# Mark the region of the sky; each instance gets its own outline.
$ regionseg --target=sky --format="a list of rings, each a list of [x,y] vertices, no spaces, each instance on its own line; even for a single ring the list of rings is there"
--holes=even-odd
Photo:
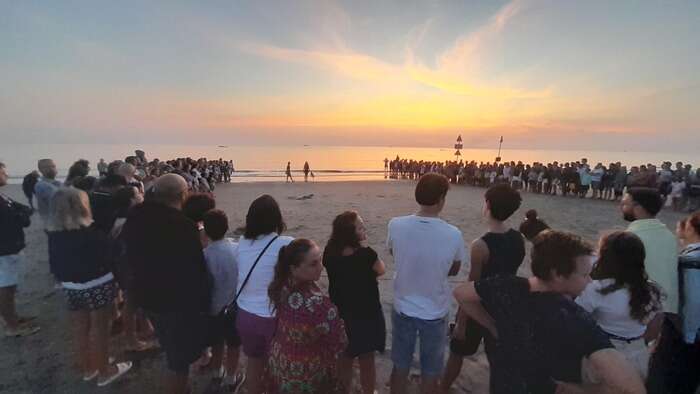
[[[700,140],[700,1],[597,1],[523,0],[503,1],[413,0],[175,1],[59,1],[8,0],[0,2],[0,137],[7,143],[129,143],[387,145],[450,147],[461,133],[466,147],[493,147],[502,134],[506,148],[582,149],[656,151],[699,151]]]

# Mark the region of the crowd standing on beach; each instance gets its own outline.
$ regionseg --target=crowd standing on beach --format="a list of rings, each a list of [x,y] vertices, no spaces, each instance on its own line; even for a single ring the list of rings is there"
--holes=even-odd
[[[377,392],[374,354],[386,350],[386,329],[377,280],[387,269],[375,250],[368,246],[363,217],[356,211],[341,212],[329,225],[330,237],[324,248],[311,239],[286,237],[283,213],[274,198],[265,194],[251,202],[240,239],[226,238],[230,223],[211,193],[216,182],[230,180],[231,162],[183,159],[147,162],[142,153],[115,164],[99,164],[100,177],[90,179],[87,161],[76,161],[63,184],[56,180],[56,166],[51,159],[40,159],[33,197],[48,239],[50,272],[65,294],[80,379],[104,387],[130,371],[131,362],[110,360],[110,329],[120,323],[133,352],[160,347],[165,354],[164,393],[189,393],[189,373],[194,369],[211,371],[213,387],[226,392],[269,393],[345,393],[351,389],[353,361],[359,360],[362,393]],[[531,166],[393,161],[391,174],[416,178],[416,213],[390,219],[386,245],[394,263],[390,392],[405,394],[418,341],[422,393],[446,393],[461,371],[463,357],[474,354],[483,342],[490,367],[491,393],[578,393],[582,392],[667,393],[695,393],[700,376],[700,211],[679,222],[675,235],[657,218],[667,195],[659,187],[678,178],[666,164],[655,183],[629,184],[625,171],[625,188],[607,198],[619,198],[622,218],[631,223],[627,229],[602,236],[596,248],[575,234],[551,229],[530,210],[518,231],[504,224],[521,206],[521,190],[547,193],[555,183],[562,192],[583,194],[571,176],[586,163],[547,166],[551,182],[529,182]],[[30,223],[32,208],[1,195],[0,208],[0,307],[7,337],[22,337],[40,332],[32,317],[18,316],[14,304],[25,229]],[[484,234],[466,247],[461,231],[440,217],[451,182],[459,180],[488,187],[483,198]],[[525,257],[526,242],[531,242],[531,278],[515,276]],[[469,277],[452,292],[447,280],[469,263]],[[328,295],[317,283],[324,267],[329,277]],[[449,306],[453,299],[460,305],[452,326]],[[7,183],[5,165],[0,163],[0,187]],[[247,360],[245,374],[238,368],[241,350]]]
[[[436,162],[408,159],[402,159],[398,156],[393,160],[384,159],[386,175],[392,178],[419,179],[421,175],[431,172],[440,173],[449,178],[451,182],[486,187],[496,184],[505,183],[521,191],[551,195],[557,195],[615,201],[620,201],[626,188],[645,187],[657,189],[667,205],[678,211],[692,212],[700,208],[700,168],[693,169],[691,164],[664,162],[659,170],[654,164],[634,166],[629,169],[620,162],[591,166],[586,158],[577,161],[562,163],[557,162],[524,164],[520,161],[486,163],[473,161],[456,161]]]

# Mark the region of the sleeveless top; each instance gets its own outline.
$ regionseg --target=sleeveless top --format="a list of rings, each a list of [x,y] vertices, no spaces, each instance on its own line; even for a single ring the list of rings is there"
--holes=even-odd
[[[511,276],[515,275],[525,256],[525,243],[522,234],[514,229],[511,229],[504,233],[496,233],[488,232],[480,238],[486,243],[489,250],[489,258],[482,271],[481,279],[498,276]]]

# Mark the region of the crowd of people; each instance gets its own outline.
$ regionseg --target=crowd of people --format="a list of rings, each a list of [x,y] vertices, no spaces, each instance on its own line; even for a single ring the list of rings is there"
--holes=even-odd
[[[451,182],[486,187],[501,183],[509,184],[516,189],[528,192],[555,195],[570,196],[615,201],[619,201],[627,188],[646,187],[657,189],[664,199],[666,205],[671,206],[674,210],[691,212],[700,209],[700,168],[694,169],[691,164],[664,162],[659,170],[654,164],[634,166],[629,169],[619,162],[606,165],[599,163],[592,167],[585,157],[579,161],[560,163],[540,163],[524,164],[519,161],[488,163],[464,160],[440,162],[404,159],[397,156],[394,160],[385,159],[385,170],[390,178],[418,179],[422,175],[429,172],[440,173],[448,177]]]
[[[216,208],[210,180],[226,180],[227,162],[181,159],[159,164],[138,157],[104,167],[100,177],[89,181],[83,163],[76,162],[64,184],[56,181],[56,166],[49,158],[38,161],[39,178],[35,185],[36,208],[48,238],[50,272],[64,292],[75,346],[76,364],[82,380],[105,387],[130,371],[132,362],[110,360],[110,330],[119,321],[133,351],[160,347],[165,354],[164,393],[189,393],[191,369],[211,371],[213,384],[225,392],[270,393],[347,393],[352,386],[353,364],[358,360],[363,394],[377,392],[375,353],[385,351],[387,332],[377,279],[386,272],[385,264],[368,244],[363,218],[357,211],[341,212],[329,225],[330,237],[324,247],[312,239],[287,237],[284,216],[275,198],[265,194],[252,201],[245,218],[244,232],[237,241],[226,237],[230,227],[226,213]],[[596,247],[574,234],[549,228],[532,210],[517,231],[505,223],[521,206],[520,186],[507,181],[490,182],[483,198],[484,234],[466,247],[461,230],[440,218],[450,186],[451,165],[421,164],[418,170],[404,173],[419,178],[415,189],[416,213],[389,220],[386,246],[394,262],[390,392],[406,393],[417,343],[421,370],[420,385],[422,393],[446,393],[461,372],[463,356],[474,355],[483,342],[490,367],[491,393],[570,393],[589,392],[660,393],[694,393],[700,380],[700,214],[693,213],[679,223],[675,235],[656,217],[665,201],[658,187],[630,187],[620,197],[622,217],[631,223],[626,230],[604,235]],[[30,224],[32,209],[2,194],[0,205],[0,303],[6,336],[17,337],[36,334],[40,330],[31,317],[17,315],[14,302],[25,229]],[[525,257],[526,242],[531,242],[531,278],[515,276]],[[469,263],[469,277],[453,291],[447,281]],[[328,293],[317,283],[324,267],[328,274]],[[450,305],[455,299],[460,306],[451,326]],[[5,165],[0,163],[0,187],[7,183]],[[241,350],[246,359],[245,375],[238,368]],[[508,171],[515,178],[518,165]]]

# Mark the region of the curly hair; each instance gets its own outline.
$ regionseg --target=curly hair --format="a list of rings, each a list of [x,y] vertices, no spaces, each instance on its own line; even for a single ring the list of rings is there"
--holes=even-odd
[[[333,256],[339,256],[342,252],[343,248],[347,247],[356,248],[360,247],[360,240],[357,235],[356,224],[359,216],[357,212],[353,211],[347,211],[338,215],[334,220],[332,226],[332,232],[330,238],[324,251],[324,255]]]
[[[646,272],[644,263],[646,255],[644,245],[640,238],[633,233],[625,231],[617,231],[602,237],[599,254],[599,259],[591,275],[593,279],[613,279],[614,283],[599,290],[604,295],[614,292],[620,289],[627,288],[630,294],[630,313],[632,317],[643,323],[651,313],[658,309],[661,295],[659,288],[650,281]]]
[[[272,309],[277,310],[280,305],[284,302],[284,288],[289,284],[291,277],[291,267],[299,267],[307,253],[315,246],[314,242],[308,239],[298,238],[293,241],[279,250],[277,263],[275,267],[274,277],[268,288],[268,295]]]

